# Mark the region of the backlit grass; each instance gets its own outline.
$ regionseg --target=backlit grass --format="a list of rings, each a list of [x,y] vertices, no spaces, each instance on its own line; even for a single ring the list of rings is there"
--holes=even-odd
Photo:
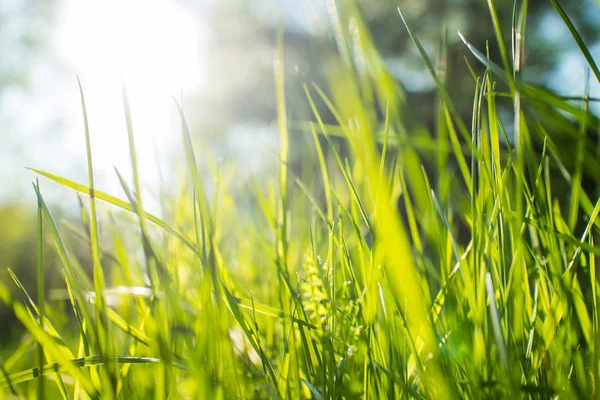
[[[81,93],[87,148],[88,182],[80,183],[36,169],[37,174],[78,193],[81,207],[80,236],[88,241],[93,263],[90,277],[71,252],[37,181],[33,184],[38,200],[39,243],[52,241],[61,260],[65,292],[49,296],[40,278],[37,301],[15,302],[8,293],[9,282],[0,283],[0,296],[28,331],[9,358],[1,360],[0,389],[4,396],[75,399],[150,398],[432,398],[588,398],[595,396],[599,365],[597,254],[600,170],[597,154],[599,121],[589,110],[590,98],[568,99],[521,80],[526,34],[527,2],[517,2],[512,27],[501,27],[494,0],[489,0],[490,15],[501,64],[490,61],[487,49],[474,49],[462,35],[466,48],[485,69],[471,68],[475,90],[471,99],[453,99],[445,88],[444,59],[428,56],[403,15],[399,15],[436,83],[440,97],[432,111],[438,118],[435,130],[403,124],[410,109],[404,93],[386,69],[357,10],[351,3],[334,14],[341,61],[330,64],[329,88],[306,83],[303,92],[314,115],[311,121],[287,121],[284,91],[283,35],[274,64],[278,115],[279,145],[271,162],[277,173],[239,198],[231,188],[236,176],[214,162],[206,150],[194,148],[181,103],[176,105],[182,117],[182,151],[187,167],[181,190],[161,200],[170,217],[160,218],[145,211],[136,159],[135,115],[130,113],[126,89],[123,94],[133,173],[116,171],[125,195],[120,197],[97,191],[83,89]],[[596,63],[562,7],[551,0],[589,64],[594,79],[600,79]],[[455,110],[454,101],[472,101],[472,119],[464,120]],[[201,162],[213,172],[210,189],[197,164]],[[117,216],[130,221],[129,231],[110,223]],[[45,261],[40,255],[36,274],[44,276]],[[336,122],[325,122],[321,111],[326,109]],[[26,291],[14,274],[13,282]]]

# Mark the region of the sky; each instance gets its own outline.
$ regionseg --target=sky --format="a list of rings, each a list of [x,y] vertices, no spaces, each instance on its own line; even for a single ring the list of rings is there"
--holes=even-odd
[[[203,80],[201,57],[207,27],[174,2],[165,0],[103,0],[60,1],[55,23],[48,42],[51,47],[46,51],[53,57],[39,57],[32,65],[31,83],[27,92],[14,87],[4,90],[0,99],[0,118],[10,118],[11,133],[4,133],[11,143],[0,150],[0,159],[5,166],[2,178],[9,184],[0,186],[0,199],[34,200],[29,180],[36,176],[24,167],[34,167],[83,182],[87,180],[84,127],[77,78],[81,80],[89,120],[95,177],[101,189],[121,193],[114,167],[128,177],[131,173],[123,100],[123,81],[127,90],[131,108],[136,145],[143,182],[152,183],[158,173],[156,154],[168,154],[178,142],[180,121],[173,98],[181,99],[181,94],[201,90]],[[56,185],[43,182],[50,192],[50,196],[60,198]]]
[[[180,121],[172,98],[201,92],[206,79],[202,62],[211,56],[207,52],[211,39],[211,0],[195,1],[143,0],[81,0],[73,1],[57,0],[58,8],[52,29],[47,33],[49,48],[33,56],[6,49],[0,58],[0,67],[12,57],[29,57],[14,63],[25,62],[31,67],[31,82],[26,90],[16,85],[5,87],[0,93],[0,182],[0,201],[35,202],[30,182],[36,175],[24,167],[34,167],[81,182],[87,182],[83,121],[77,79],[79,75],[84,92],[89,120],[96,182],[100,189],[123,197],[115,172],[115,167],[128,179],[131,174],[122,92],[123,81],[129,94],[143,185],[156,186],[159,165],[165,175],[173,173],[172,154],[180,150]],[[584,91],[585,61],[570,38],[569,32],[555,13],[549,13],[539,28],[547,37],[554,37],[556,44],[570,48],[549,80],[553,89],[568,95],[581,95]],[[262,15],[286,20],[290,29],[308,30],[311,22],[298,10],[311,2],[301,4],[293,0],[265,0],[258,4]],[[402,81],[423,85],[432,84],[426,72],[406,71],[402,65],[389,65]],[[248,140],[243,133],[250,127],[236,126],[232,136],[245,139],[230,147],[247,156],[249,146],[260,145]],[[64,196],[66,189],[42,179],[42,189],[51,199],[60,201]],[[12,21],[1,30],[0,41],[4,40],[35,21]],[[0,13],[8,13],[22,1],[18,0],[1,0]],[[589,93],[600,98],[600,85],[592,79]],[[594,56],[600,60],[600,43],[590,46]],[[261,133],[264,127],[255,127]]]
[[[81,0],[73,1],[57,0],[56,16],[48,33],[47,49],[28,60],[32,80],[26,89],[17,86],[5,88],[0,93],[0,126],[7,127],[2,134],[6,146],[0,148],[0,180],[9,184],[0,185],[0,202],[35,203],[31,182],[37,175],[25,168],[36,168],[83,183],[87,182],[84,127],[77,78],[81,80],[89,122],[96,186],[100,189],[123,197],[115,167],[127,178],[132,177],[123,101],[123,81],[127,90],[132,113],[135,140],[143,187],[155,187],[160,169],[163,175],[174,175],[173,155],[181,152],[180,131],[180,118],[173,100],[194,96],[202,91],[205,82],[204,63],[210,56],[209,51],[214,21],[211,17],[215,0],[180,1],[166,0]],[[268,0],[260,3],[255,12],[264,16],[267,23],[278,24],[275,20],[285,19],[288,29],[306,30],[310,23],[293,0]],[[253,165],[248,158],[250,146],[259,147],[258,152],[265,150],[263,144],[247,138],[247,132],[268,143],[268,133],[263,126],[234,125],[231,134],[239,143],[227,138],[228,151],[237,152],[246,165]],[[66,189],[42,179],[42,190],[50,200],[63,201]],[[24,0],[1,0],[0,13],[12,13]],[[15,35],[36,21],[24,20],[3,31]],[[18,49],[15,45],[8,53],[15,54]],[[187,114],[194,112],[183,105]]]

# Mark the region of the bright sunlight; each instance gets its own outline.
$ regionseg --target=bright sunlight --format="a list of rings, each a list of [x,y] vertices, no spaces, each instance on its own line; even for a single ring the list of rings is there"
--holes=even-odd
[[[84,89],[92,134],[95,163],[100,171],[112,171],[112,165],[124,170],[130,166],[122,98],[121,83],[123,78],[129,94],[141,164],[145,168],[155,168],[153,146],[164,149],[173,133],[173,126],[178,120],[173,107],[172,95],[178,97],[182,89],[187,92],[199,89],[201,72],[198,61],[199,43],[199,30],[192,17],[172,1],[164,0],[143,1],[139,0],[110,0],[101,2],[86,0],[65,3],[55,40],[61,57],[80,77]],[[73,138],[79,143],[81,136]]]

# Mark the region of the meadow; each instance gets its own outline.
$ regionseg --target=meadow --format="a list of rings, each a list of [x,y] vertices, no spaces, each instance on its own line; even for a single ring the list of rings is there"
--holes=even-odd
[[[274,61],[279,140],[271,161],[275,173],[242,194],[232,192],[236,170],[222,166],[192,136],[186,122],[186,106],[174,100],[181,116],[182,155],[187,164],[180,190],[160,198],[165,215],[155,216],[144,208],[136,150],[135,115],[131,115],[125,85],[123,95],[132,171],[115,171],[124,193],[121,198],[96,189],[84,89],[80,92],[85,129],[88,181],[81,183],[33,168],[40,178],[32,183],[38,200],[38,256],[36,293],[28,293],[15,273],[12,282],[0,282],[0,297],[27,331],[8,358],[0,360],[0,394],[5,398],[71,399],[286,398],[344,399],[391,398],[442,399],[535,398],[593,398],[598,394],[600,339],[596,261],[600,206],[600,120],[588,109],[595,100],[587,95],[566,98],[521,79],[526,45],[527,0],[515,6],[512,26],[500,26],[495,1],[489,0],[491,41],[488,49],[476,49],[463,36],[464,48],[479,64],[463,66],[471,70],[475,90],[470,99],[453,99],[447,91],[444,54],[429,55],[400,10],[399,16],[437,86],[435,129],[406,125],[407,99],[399,83],[391,76],[356,8],[349,2],[336,24],[340,60],[329,62],[328,88],[305,82],[303,95],[314,117],[299,124],[287,119],[283,34]],[[79,225],[67,227],[86,241],[91,255],[91,272],[77,260],[64,237],[67,228],[57,221],[41,190],[52,183],[78,194],[81,219]],[[55,272],[64,280],[64,291],[50,295],[44,286],[45,262],[41,248],[46,241],[52,243],[62,264]],[[589,65],[590,79],[600,81],[600,72],[577,28],[556,0],[551,1]],[[457,100],[474,104],[470,121],[456,112]],[[27,301],[16,301],[8,289],[16,284]],[[492,62],[489,47],[501,56]]]

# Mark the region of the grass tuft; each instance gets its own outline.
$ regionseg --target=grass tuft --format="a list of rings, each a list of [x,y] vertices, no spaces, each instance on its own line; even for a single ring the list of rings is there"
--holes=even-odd
[[[78,194],[82,224],[57,224],[36,180],[33,185],[38,201],[38,295],[31,297],[13,272],[9,275],[26,300],[19,303],[0,282],[0,300],[10,308],[28,333],[9,360],[0,359],[0,394],[25,397],[79,399],[146,398],[314,398],[318,399],[399,398],[590,398],[595,396],[600,371],[597,267],[600,200],[594,190],[600,185],[600,168],[595,151],[600,122],[590,111],[588,93],[568,99],[522,80],[528,1],[515,2],[509,36],[498,21],[498,2],[487,1],[501,65],[489,59],[490,49],[476,49],[461,35],[466,48],[484,68],[481,74],[469,64],[475,90],[472,99],[452,99],[446,86],[447,74],[435,65],[446,63],[445,38],[434,63],[401,12],[400,18],[437,86],[435,132],[407,119],[411,107],[400,85],[391,78],[356,5],[350,2],[329,7],[341,59],[330,64],[328,87],[302,82],[312,121],[289,122],[285,93],[284,37],[279,34],[274,70],[280,148],[273,152],[277,176],[239,199],[231,188],[231,169],[218,167],[207,150],[200,161],[180,102],[174,101],[180,116],[186,168],[178,193],[162,194],[161,207],[169,216],[158,217],[145,210],[131,112],[125,86],[123,93],[133,180],[116,170],[124,195],[123,199],[96,189],[84,92],[80,85],[89,181],[84,184],[37,169],[31,171]],[[62,263],[65,290],[47,293],[43,279],[47,262],[41,253],[44,240],[52,243]],[[63,232],[64,227],[89,245],[92,277],[73,255]],[[600,74],[586,46],[559,3],[551,0],[596,75]],[[456,112],[455,101],[473,101],[471,122]],[[204,176],[201,162],[211,167]],[[510,52],[504,39],[511,37]]]

